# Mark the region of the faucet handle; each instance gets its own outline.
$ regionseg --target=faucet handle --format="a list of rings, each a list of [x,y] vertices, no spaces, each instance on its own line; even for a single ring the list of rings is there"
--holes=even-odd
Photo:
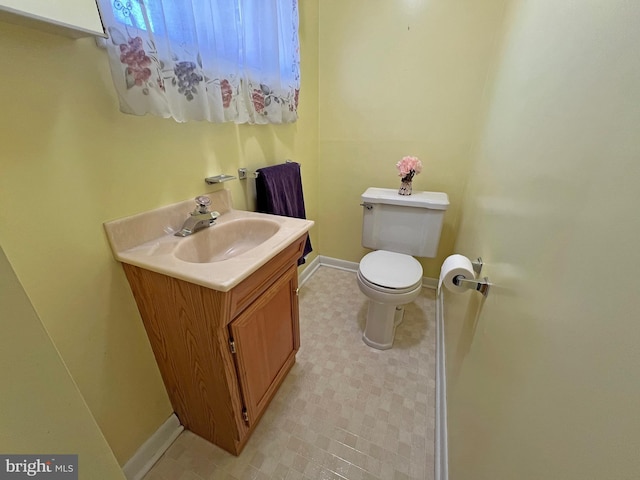
[[[197,209],[199,213],[208,213],[208,206],[212,205],[211,204],[211,201],[209,197],[205,196],[199,196],[195,198],[195,201],[198,207]]]

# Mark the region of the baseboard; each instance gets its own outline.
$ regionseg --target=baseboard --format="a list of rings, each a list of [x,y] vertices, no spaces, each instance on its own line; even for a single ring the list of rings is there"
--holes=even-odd
[[[305,265],[305,267],[298,277],[298,287],[302,287],[306,282],[313,274],[319,268],[320,264],[319,256],[316,256],[313,260]]]
[[[436,290],[438,285],[438,279],[433,278],[429,277],[423,277],[423,287],[431,289]]]
[[[128,480],[139,480],[143,478],[184,429],[174,412],[145,443],[144,443],[124,466],[123,471]]]
[[[320,261],[320,265],[348,271],[353,272],[357,272],[358,268],[358,263],[325,256],[319,256]]]
[[[342,260],[325,256],[320,256],[318,257],[320,265],[335,268],[352,272],[357,272],[359,263]],[[423,288],[435,289],[437,288],[438,280],[433,278],[427,277],[423,277]]]
[[[448,446],[447,423],[446,388],[445,354],[443,293],[441,289],[437,292],[436,299],[436,388],[435,435],[435,480],[448,480]]]

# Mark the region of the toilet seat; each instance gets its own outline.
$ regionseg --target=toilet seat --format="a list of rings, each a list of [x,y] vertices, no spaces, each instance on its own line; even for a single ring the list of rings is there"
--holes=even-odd
[[[411,256],[404,254],[382,250],[378,250],[365,255],[360,262],[358,271],[360,280],[367,285],[371,289],[386,293],[395,293],[399,294],[413,291],[421,285],[423,270],[421,265],[416,259]]]

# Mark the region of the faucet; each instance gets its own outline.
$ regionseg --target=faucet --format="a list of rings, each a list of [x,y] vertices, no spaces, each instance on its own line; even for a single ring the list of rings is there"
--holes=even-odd
[[[189,217],[185,221],[180,231],[176,232],[175,236],[185,237],[190,235],[201,229],[209,227],[214,224],[220,214],[215,211],[209,211],[207,206],[211,205],[211,200],[205,196],[199,196],[194,199],[197,205],[195,209],[191,212]]]

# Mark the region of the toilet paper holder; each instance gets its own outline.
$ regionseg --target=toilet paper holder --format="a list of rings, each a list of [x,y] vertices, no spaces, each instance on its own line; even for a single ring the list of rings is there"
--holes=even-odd
[[[478,257],[476,261],[472,261],[471,263],[473,267],[473,269],[476,275],[480,275],[481,272],[483,267],[483,262],[482,257]]]
[[[481,280],[477,279],[468,279],[461,275],[457,275],[452,280],[455,285],[478,291],[485,297],[488,295],[491,284],[487,276]],[[476,261],[471,261],[473,269],[477,276],[481,273],[483,266],[483,262],[480,256]]]
[[[456,275],[452,280],[454,285],[462,287],[473,290],[479,291],[482,295],[486,297],[488,295],[490,287],[492,284],[488,282],[488,277],[484,277],[482,280],[476,279],[468,279],[461,275]]]

